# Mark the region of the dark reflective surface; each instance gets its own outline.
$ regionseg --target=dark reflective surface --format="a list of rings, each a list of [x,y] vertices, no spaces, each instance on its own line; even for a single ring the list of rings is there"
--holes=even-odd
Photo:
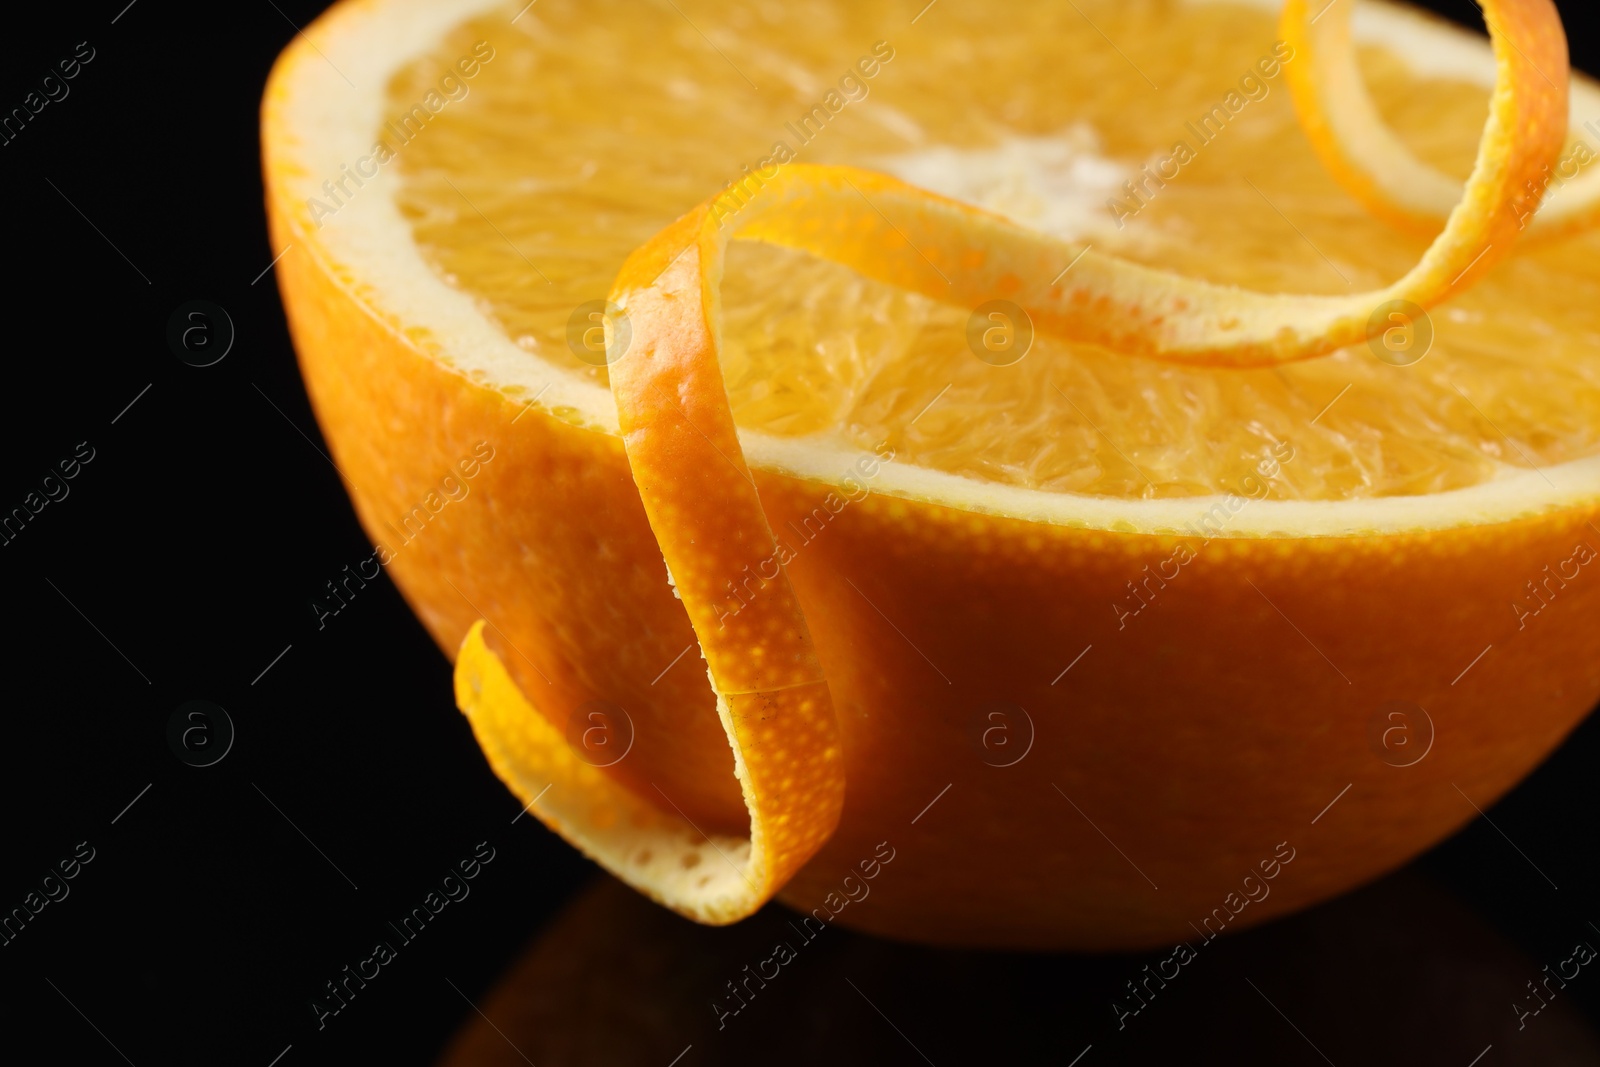
[[[1269,927],[1196,947],[1190,962],[1164,968],[1171,981],[1148,977],[1169,954],[1093,957],[954,952],[897,944],[829,928],[807,944],[781,908],[729,929],[705,929],[673,916],[607,878],[592,883],[537,937],[485,997],[440,1062],[441,1067],[666,1063],[688,1047],[682,1062],[699,1064],[934,1063],[1069,1063],[1087,1050],[1082,1063],[1467,1064],[1482,1052],[1484,1064],[1600,1064],[1600,1036],[1553,979],[1549,1006],[1519,1023],[1511,1004],[1532,1004],[1524,983],[1542,978],[1540,964],[1517,950],[1473,912],[1422,874],[1408,870],[1341,900]],[[784,941],[796,948],[795,959],[765,983],[748,972]],[[729,980],[739,985],[745,1009],[725,1017]],[[1124,983],[1142,982],[1143,1009]]]

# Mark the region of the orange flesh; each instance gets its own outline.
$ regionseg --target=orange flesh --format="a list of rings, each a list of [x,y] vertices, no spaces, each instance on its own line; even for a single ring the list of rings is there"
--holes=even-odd
[[[1016,367],[982,365],[965,347],[966,312],[900,291],[799,253],[739,243],[729,251],[723,367],[738,424],[788,434],[838,434],[865,450],[893,434],[902,461],[1014,485],[1113,496],[1185,496],[1237,488],[1278,442],[1294,438],[1299,457],[1273,485],[1278,497],[1318,499],[1425,493],[1483,482],[1511,469],[1590,455],[1600,443],[1600,283],[1590,265],[1600,245],[1588,236],[1517,255],[1433,317],[1438,336],[1430,356],[1413,368],[1386,367],[1361,345],[1322,361],[1267,370],[1221,372],[1154,365],[1044,336]],[[1298,130],[1281,76],[1119,231],[1104,202],[1270,51],[1277,33],[1270,13],[1245,8],[1094,5],[1084,10],[1112,40],[1149,40],[1144,67],[1159,94],[1073,10],[1028,13],[1075,60],[1068,65],[1032,58],[1034,34],[999,34],[929,48],[908,30],[861,100],[803,149],[803,161],[899,166],[916,182],[939,146],[981,150],[1016,136],[1061,143],[1057,172],[1089,173],[1082,198],[1096,247],[1205,278],[1273,290],[1337,292],[1383,284],[1415,260],[1424,242],[1390,232],[1328,180]],[[659,50],[649,42],[687,29],[668,8],[631,13],[629,32],[600,43],[605,17],[580,29],[576,10],[552,2],[525,34],[483,19],[439,50],[482,37],[494,42],[500,67],[405,151],[406,204],[420,241],[441,271],[481,297],[514,338],[599,379],[565,351],[566,316],[576,304],[603,294],[622,258],[658,225],[771,152],[771,138],[829,87],[823,56],[859,36],[864,54],[888,16],[870,3],[836,16],[850,25],[750,24],[734,29],[743,55],[774,57],[780,49],[815,80],[803,88],[754,90],[704,46]],[[1384,114],[1423,158],[1462,173],[1483,115],[1484,91],[1455,82],[1417,82],[1388,54],[1367,50],[1364,65]],[[481,124],[512,107],[524,118],[484,144]],[[598,122],[596,94],[628,102],[619,121]],[[396,80],[391,99],[408,101],[422,64]],[[492,231],[440,177],[445,175],[495,224]],[[938,13],[956,23],[975,15],[956,3]],[[1027,71],[996,86],[983,72]],[[714,114],[718,138],[692,136]],[[1337,396],[1340,400],[1308,430],[1305,423]],[[521,254],[555,284],[541,283]],[[565,48],[574,33],[591,46]]]

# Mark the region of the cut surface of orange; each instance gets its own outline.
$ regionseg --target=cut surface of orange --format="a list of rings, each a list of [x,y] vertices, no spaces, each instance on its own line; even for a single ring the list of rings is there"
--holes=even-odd
[[[983,222],[943,259],[938,227],[895,221],[900,182],[864,176],[810,221],[907,229],[898,263],[956,274],[999,245],[1072,252],[1051,284],[1096,286],[1112,256],[1215,286],[1316,294],[1307,309],[1385,286],[1427,256],[1427,242],[1374,221],[1328,177],[1294,123],[1271,9],[1229,4],[1023,5],[1003,21],[954,1],[921,16],[884,2],[729,15],[632,5],[612,20],[555,0],[527,9],[392,1],[337,7],[279,65],[265,105],[269,197],[284,289],[311,395],[362,518],[378,537],[478,440],[495,443],[476,496],[394,550],[391,574],[457,663],[457,693],[495,769],[539,816],[635,885],[697,919],[730,920],[775,892],[807,912],[900,936],[959,943],[1122,948],[1177,938],[1278,842],[1305,834],[1293,873],[1241,926],[1341,890],[1400,862],[1473,814],[1460,791],[1490,800],[1524,773],[1600,695],[1598,594],[1582,582],[1596,514],[1600,347],[1592,235],[1495,250],[1503,214],[1479,212],[1481,258],[1440,278],[1475,286],[1431,312],[1432,349],[1420,363],[1392,367],[1363,342],[1319,361],[1253,370],[1163,366],[1119,351],[1153,335],[1116,319],[1040,334],[1022,362],[992,367],[966,346],[967,317],[869,249],[836,265],[809,257],[840,242],[764,231],[753,198],[740,222],[794,247],[734,244],[720,280],[700,244],[630,283],[623,260],[670,221],[772,156],[790,121],[820,101],[827,119],[780,179],[813,190],[841,163],[883,171],[951,198],[947,216]],[[1485,43],[1391,6],[1354,25],[1373,101],[1418,157],[1455,167],[1472,151],[1496,65]],[[681,345],[667,378],[567,343],[579,307],[603,299],[617,273],[638,354]],[[1401,767],[1369,738],[1372,716],[1399,700],[1429,718],[1432,759]],[[625,711],[629,755],[602,767],[572,739],[594,699]],[[437,87],[417,132],[329,209],[322,186],[358,163]],[[1227,122],[1173,173],[1172,144],[1216,102]],[[850,888],[885,842],[909,859],[859,901]],[[1534,129],[1494,200],[1562,146]],[[1340,787],[1348,822],[1308,821]],[[723,367],[700,359],[721,313]],[[1514,729],[1499,712],[1514,695],[1530,712]],[[1310,310],[1292,324],[1310,339],[1325,329]],[[995,722],[1018,747],[996,755]],[[340,105],[330,77],[357,87]]]
[[[753,18],[726,42],[738,52],[771,57],[787,78],[756,92],[666,5],[597,18],[638,26],[595,41],[583,8],[554,3],[498,46],[516,76],[474,87],[482,110],[522,116],[486,144],[481,121],[446,109],[427,135],[406,146],[400,203],[425,254],[445,278],[465,279],[505,336],[544,359],[604,384],[607,372],[575,359],[565,341],[571,309],[607,293],[623,260],[664,225],[773,155],[778,139],[810,163],[854,163],[1004,214],[1029,228],[1191,277],[1268,292],[1343,292],[1381,288],[1417,263],[1426,240],[1387,231],[1333,182],[1301,132],[1284,79],[1298,60],[1276,61],[1278,4],[1104,5],[1084,13],[1115,41],[1140,41],[1154,89],[1076,11],[1028,11],[1028,27],[1072,54],[1071,63],[1043,59],[1044,45],[959,5],[916,23],[888,2],[817,21]],[[1200,496],[1236,488],[1277,443],[1292,437],[1302,460],[1285,470],[1277,494],[1307,500],[1419,495],[1469,486],[1591,454],[1600,440],[1600,389],[1586,352],[1600,332],[1600,281],[1587,266],[1600,246],[1592,234],[1518,255],[1432,317],[1433,352],[1412,368],[1389,367],[1361,346],[1319,362],[1226,375],[1126,360],[1093,345],[1040,336],[1025,360],[999,371],[974,359],[964,337],[971,310],[931,301],[801,254],[749,242],[733,245],[723,292],[728,327],[724,370],[738,424],[792,442],[818,438],[857,453],[893,436],[902,464],[1023,488],[1120,498]],[[1403,8],[1373,4],[1356,25],[1364,72],[1385,119],[1427,163],[1465,176],[1482,127],[1495,64],[1481,41]],[[879,38],[894,50],[860,100],[805,143],[788,131]],[[419,63],[391,90],[390,116],[426,91],[430,63]],[[459,54],[501,24],[488,13],[435,52]],[[1233,92],[1248,103],[1221,128],[1202,121]],[[1180,139],[1194,150],[1174,180],[1160,178]],[[1502,388],[1513,352],[1524,384],[1513,398]],[[518,381],[531,397],[547,380],[532,363]],[[562,87],[555,102],[541,97],[534,71]],[[698,134],[700,110],[715,111],[716,138]],[[1007,89],[984,80],[993,69],[1017,70]],[[594,100],[627,101],[611,123]],[[1248,75],[1266,96],[1251,101],[1238,85]],[[1307,424],[1346,385],[1353,386],[1321,420]],[[572,147],[570,156],[542,151],[553,137]],[[513,179],[475,165],[488,155]]]

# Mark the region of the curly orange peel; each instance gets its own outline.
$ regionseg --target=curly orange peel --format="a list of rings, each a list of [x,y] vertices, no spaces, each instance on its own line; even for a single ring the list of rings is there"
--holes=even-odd
[[[1462,183],[1417,158],[1384,122],[1361,76],[1352,39],[1353,0],[1317,0],[1318,14],[1309,17],[1304,0],[1286,5],[1281,24],[1284,39],[1300,53],[1300,60],[1284,69],[1302,127],[1323,165],[1345,189],[1375,215],[1402,229],[1425,234],[1437,232],[1462,198]],[[1552,179],[1563,178],[1544,169],[1523,179],[1527,184],[1513,187],[1497,201],[1531,240],[1566,236],[1600,223],[1600,167],[1586,174],[1576,173],[1558,197],[1540,207]],[[1503,4],[1488,4],[1482,9],[1499,55],[1511,47],[1522,78],[1531,75],[1550,89],[1569,87],[1564,38],[1545,31],[1530,49],[1511,25],[1501,34],[1498,20],[1529,17]],[[1587,110],[1600,109],[1600,94],[1588,85],[1572,85],[1574,103],[1582,96]],[[1576,154],[1562,169],[1580,170]],[[1564,137],[1571,120],[1565,115],[1559,121]],[[1549,22],[1540,11],[1539,22]]]

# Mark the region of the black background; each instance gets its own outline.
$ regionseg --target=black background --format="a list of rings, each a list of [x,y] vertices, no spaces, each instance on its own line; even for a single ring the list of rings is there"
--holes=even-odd
[[[65,100],[50,105],[0,156],[8,256],[5,402],[0,424],[0,504],[9,511],[82,441],[95,449],[64,500],[47,506],[0,555],[7,636],[0,909],[9,910],[82,840],[96,851],[70,888],[0,951],[0,1060],[83,1064],[433,1062],[502,976],[535,937],[550,939],[521,997],[537,1019],[491,1008],[507,1063],[668,1063],[684,1049],[682,1067],[748,1058],[775,1040],[768,1062],[1068,1062],[1092,1044],[1082,1062],[1466,1063],[1492,1043],[1481,1063],[1596,1063],[1600,976],[1586,972],[1520,1034],[1510,1000],[1581,938],[1600,945],[1596,836],[1600,723],[1591,720],[1507,800],[1397,877],[1317,911],[1220,943],[1124,1033],[1107,1005],[1154,954],[1088,960],[942,952],[884,944],[837,930],[788,983],[720,1035],[705,1003],[745,964],[781,912],[724,932],[697,929],[619,889],[531,818],[490,773],[452,699],[449,666],[384,577],[319,631],[309,604],[324,582],[371,553],[323,447],[300,382],[272,275],[261,201],[256,109],[273,57],[323,5],[286,0],[207,6],[115,1],[7,11],[0,105],[9,110],[82,40],[96,49]],[[483,840],[496,852],[471,890],[320,1032],[307,1002]],[[169,715],[191,698],[225,706],[239,733],[226,759],[203,770],[179,763],[165,740]],[[169,315],[194,298],[224,306],[238,333],[228,358],[204,370],[180,363],[166,343]],[[1565,1],[1576,65],[1600,71],[1595,38]],[[1471,4],[1428,4],[1470,23]]]

